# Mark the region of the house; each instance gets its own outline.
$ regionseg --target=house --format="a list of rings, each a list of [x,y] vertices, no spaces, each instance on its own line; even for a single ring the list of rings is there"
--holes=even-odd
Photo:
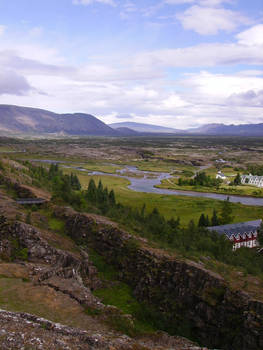
[[[225,174],[220,171],[219,170],[216,176],[216,180],[217,179],[225,180],[226,178]]]
[[[250,174],[248,175],[241,175],[241,182],[242,184],[253,185],[259,187],[263,187],[263,176],[259,176]]]
[[[215,231],[219,234],[224,234],[233,244],[233,250],[237,249],[244,246],[244,247],[253,248],[259,245],[257,238],[259,229],[262,222],[260,218],[259,220],[230,224],[218,226],[206,227],[211,231]]]

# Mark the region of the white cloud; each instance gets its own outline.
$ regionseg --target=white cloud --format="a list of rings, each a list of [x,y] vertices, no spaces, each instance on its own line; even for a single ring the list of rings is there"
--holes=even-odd
[[[238,40],[239,44],[249,46],[259,46],[259,45],[263,46],[263,24],[258,24],[238,34],[236,37]]]
[[[195,93],[194,96],[198,96],[198,101],[200,98],[200,96],[204,96],[205,99],[209,96],[214,99],[216,99],[218,103],[229,97],[230,95],[235,94],[240,94],[245,93],[249,90],[259,91],[263,89],[263,80],[262,76],[248,76],[240,74],[234,74],[230,75],[222,74],[213,74],[206,71],[201,72],[196,74],[188,74],[182,82],[183,85],[189,88],[194,89]]]
[[[6,31],[6,26],[2,25],[0,25],[0,37],[3,33],[4,35],[5,29]]]
[[[73,4],[78,5],[90,5],[94,3],[98,3],[114,6],[116,6],[116,4],[114,0],[73,0]]]
[[[245,46],[234,43],[230,44],[224,44],[216,43],[214,44],[202,44],[190,47],[174,49],[166,49],[138,54],[135,59],[138,65],[152,67],[158,67],[159,70],[162,67],[213,67],[218,65],[225,66],[238,64],[255,65],[262,65],[263,63],[262,47],[258,46]]]
[[[225,31],[230,32],[234,30],[241,24],[249,24],[250,22],[248,19],[239,13],[234,11],[222,8],[206,7],[195,5],[185,11],[176,15],[177,18],[182,24],[184,28],[189,30],[193,30],[202,35],[214,35],[221,31]]]
[[[132,115],[134,121],[153,123],[179,128],[190,127],[198,124],[212,122],[258,122],[262,116],[263,71],[257,68],[253,70],[249,66],[243,71],[237,74],[213,74],[207,71],[209,66],[221,66],[224,72],[224,65],[229,65],[242,63],[248,65],[254,64],[258,65],[263,64],[262,48],[257,39],[252,47],[239,40],[245,40],[243,32],[236,37],[239,42],[224,44],[219,43],[198,45],[184,48],[160,50],[129,56],[118,52],[115,57],[98,56],[90,57],[86,64],[67,66],[64,58],[59,51],[53,48],[31,42],[31,44],[4,42],[5,36],[1,37],[0,70],[0,103],[4,103],[38,107],[59,112],[72,112],[81,111],[92,114],[106,121],[118,121],[117,115]],[[164,71],[173,67],[204,67],[204,71],[194,74],[185,74],[181,80],[175,79],[169,80]]]

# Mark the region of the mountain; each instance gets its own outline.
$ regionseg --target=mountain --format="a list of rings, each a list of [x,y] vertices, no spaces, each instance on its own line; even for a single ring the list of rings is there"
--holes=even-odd
[[[238,125],[212,124],[207,124],[197,128],[187,129],[188,133],[195,134],[212,135],[225,136],[223,135],[236,136],[263,136],[263,123],[258,123],[260,124],[242,124]]]
[[[55,134],[53,133],[72,135],[91,135],[114,136],[118,136],[119,133],[98,119],[91,115],[82,113],[66,114],[58,114],[45,110],[33,108],[15,106],[13,105],[0,105],[0,132],[6,134],[8,133],[13,134]]]
[[[124,136],[138,136],[139,134],[138,132],[134,130],[127,127],[119,127],[114,130],[117,130],[119,132]]]
[[[171,128],[160,126],[150,124],[146,124],[131,122],[121,122],[119,123],[115,123],[109,124],[110,127],[114,129],[123,128],[128,128],[138,132],[147,133],[181,133],[184,131]]]

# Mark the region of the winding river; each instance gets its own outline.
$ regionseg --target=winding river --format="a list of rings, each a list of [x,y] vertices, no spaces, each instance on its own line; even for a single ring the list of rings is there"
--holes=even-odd
[[[263,206],[263,198],[259,198],[246,196],[229,195],[213,193],[200,192],[190,191],[176,190],[162,189],[154,186],[160,185],[162,180],[172,177],[169,173],[162,173],[164,172],[157,173],[138,170],[138,168],[133,166],[125,166],[122,170],[117,170],[117,174],[108,173],[96,171],[90,172],[90,171],[79,166],[73,166],[61,165],[67,168],[71,168],[88,173],[88,175],[112,176],[125,178],[129,180],[131,184],[127,187],[134,191],[141,192],[161,194],[168,195],[176,195],[192,197],[197,197],[213,199],[220,200],[227,200],[228,197],[230,202],[256,206]],[[31,160],[34,161],[49,163],[66,163],[62,162],[51,160]],[[129,176],[129,172],[130,173],[134,173],[137,177]],[[128,175],[125,175],[126,172]]]

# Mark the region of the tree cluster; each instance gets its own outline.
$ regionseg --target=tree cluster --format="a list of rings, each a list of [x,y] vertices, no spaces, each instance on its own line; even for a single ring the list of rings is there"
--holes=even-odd
[[[194,177],[194,178],[189,179],[179,178],[178,183],[179,186],[187,185],[192,186],[215,187],[219,187],[222,182],[222,180],[220,179],[213,178],[205,174],[207,173],[203,172],[198,172]]]

